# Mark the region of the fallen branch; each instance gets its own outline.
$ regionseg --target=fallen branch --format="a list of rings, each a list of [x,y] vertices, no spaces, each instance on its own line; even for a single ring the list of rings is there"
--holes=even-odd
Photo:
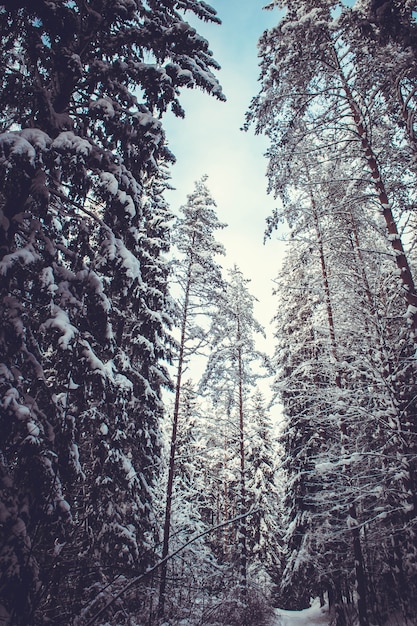
[[[161,560],[155,565],[139,576],[134,579],[122,590],[118,593],[87,622],[86,626],[92,626],[97,619],[117,600],[130,589],[139,583],[156,570],[191,544],[197,540],[223,527],[234,523],[255,513],[259,512],[259,509],[255,509],[212,527],[205,531],[193,537],[184,544]]]

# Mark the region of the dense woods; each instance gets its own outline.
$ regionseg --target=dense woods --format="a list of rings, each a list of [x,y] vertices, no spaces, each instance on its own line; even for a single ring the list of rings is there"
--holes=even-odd
[[[412,1],[275,0],[278,24],[259,39],[260,91],[248,105],[246,129],[268,136],[268,190],[276,199],[276,209],[266,223],[266,237],[287,237],[286,257],[277,277],[273,343],[267,355],[258,348],[264,330],[256,319],[250,282],[236,265],[224,270],[225,247],[216,239],[222,229],[206,175],[193,183],[183,207],[170,207],[166,198],[174,156],[169,150],[163,124],[167,110],[182,118],[181,90],[197,88],[225,101],[217,76],[219,68],[206,41],[187,20],[221,24],[215,10],[201,0],[9,0],[0,2],[0,184],[0,623],[9,626],[265,625],[273,623],[272,606],[298,611],[320,598],[334,626],[413,624],[417,621],[417,434],[416,147],[417,6]]]
[[[414,79],[416,63],[414,5],[403,2],[360,2],[348,7],[336,2],[301,2],[278,3],[287,10],[277,27],[265,33],[260,41],[262,88],[249,109],[248,122],[270,138],[268,174],[270,191],[282,202],[268,223],[268,235],[286,221],[289,231],[289,251],[277,287],[283,303],[276,315],[275,387],[283,401],[286,424],[282,437],[285,481],[281,520],[284,538],[278,585],[278,602],[301,608],[308,605],[311,597],[327,593],[338,623],[383,624],[392,612],[400,611],[406,623],[414,623],[416,588],[416,440],[415,335],[416,321],[415,254],[415,176]]]

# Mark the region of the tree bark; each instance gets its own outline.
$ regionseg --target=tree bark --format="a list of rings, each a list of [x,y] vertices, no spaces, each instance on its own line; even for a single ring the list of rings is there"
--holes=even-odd
[[[170,447],[169,465],[166,498],[164,525],[162,554],[161,561],[161,573],[159,590],[158,617],[163,619],[165,608],[167,573],[167,556],[169,552],[169,546],[172,506],[172,499],[175,468],[175,459],[177,438],[182,376],[184,363],[185,337],[188,317],[188,313],[192,273],[193,260],[191,258],[188,268],[182,318],[180,344],[177,370],[175,392],[175,397],[172,428]]]
[[[417,293],[413,277],[392,210],[388,195],[378,164],[377,159],[368,136],[361,111],[355,99],[344,74],[336,51],[333,46],[332,50],[337,72],[340,78],[358,135],[361,141],[361,146],[369,168],[380,205],[381,214],[384,218],[388,235],[394,254],[396,263],[400,273],[400,278],[403,283],[405,298],[408,305],[407,316],[413,335],[417,328]]]

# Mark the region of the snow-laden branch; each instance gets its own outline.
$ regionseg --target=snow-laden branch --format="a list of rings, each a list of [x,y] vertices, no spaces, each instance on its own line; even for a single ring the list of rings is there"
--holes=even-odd
[[[162,559],[155,565],[142,574],[135,578],[125,587],[110,600],[87,622],[86,626],[92,626],[100,616],[104,614],[107,609],[117,600],[129,590],[138,584],[147,577],[194,542],[203,537],[214,532],[219,529],[239,521],[260,511],[260,509],[255,509],[248,512],[221,523],[215,526],[211,527],[205,531],[194,536],[188,541]]]
[[[89,210],[79,203],[70,198],[65,194],[59,191],[54,189],[48,188],[48,192],[60,199],[65,203],[69,203],[73,206],[87,215],[95,221],[104,229],[113,234],[113,232],[110,227],[106,224],[95,214]]]

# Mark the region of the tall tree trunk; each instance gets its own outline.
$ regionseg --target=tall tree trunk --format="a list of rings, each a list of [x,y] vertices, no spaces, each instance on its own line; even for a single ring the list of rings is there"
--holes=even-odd
[[[417,293],[413,277],[390,204],[387,191],[364,122],[362,112],[351,90],[341,67],[336,50],[333,46],[333,55],[336,66],[356,128],[373,180],[391,244],[404,289],[405,298],[408,304],[407,316],[415,348],[417,345]],[[404,402],[399,401],[399,410],[397,415],[398,427],[398,442],[399,448],[405,459],[409,458],[402,467],[405,475],[402,481],[402,491],[400,495],[407,525],[417,517],[416,459],[416,446],[417,422],[415,414],[415,398],[404,406]],[[412,558],[416,560],[416,538],[414,532],[407,537],[409,546],[406,550]],[[395,550],[395,558],[398,562],[396,568],[400,581],[403,573],[403,565],[400,561],[398,541]],[[412,122],[409,118],[407,128],[410,141],[414,141],[413,129],[408,126]],[[400,587],[400,593],[403,598],[407,595],[402,581]],[[404,102],[403,112],[404,116],[408,116]],[[413,367],[413,357],[410,357],[411,367]],[[405,559],[410,560],[410,556],[406,554]]]
[[[244,433],[243,387],[243,368],[241,343],[241,337],[240,320],[238,315],[238,327],[237,331],[238,351],[239,405],[239,440],[240,462],[240,515],[246,514],[246,493],[245,470],[245,456]],[[240,583],[241,591],[244,602],[246,602],[247,590],[247,529],[246,518],[242,517],[239,529],[240,570]]]
[[[357,590],[357,601],[359,622],[360,626],[369,626],[367,610],[367,588],[366,573],[359,529],[357,521],[357,513],[355,504],[353,502],[349,505],[348,512],[348,519],[351,531]],[[338,365],[338,355],[333,312],[331,300],[329,280],[319,219],[316,203],[313,195],[310,191],[310,197],[314,220],[319,252],[328,322],[331,352],[335,362],[336,367],[335,378],[335,384],[340,390],[342,387],[342,381],[340,371]],[[340,424],[341,438],[341,451],[342,459],[347,453],[349,437],[347,424],[345,418],[341,416]],[[346,465],[343,470],[348,473],[349,469]]]
[[[414,333],[417,329],[417,293],[413,277],[392,210],[388,195],[374,151],[365,126],[361,110],[352,92],[342,69],[337,52],[333,45],[332,50],[337,72],[340,78],[358,135],[361,141],[362,150],[367,161],[378,197],[381,213],[385,221],[388,236],[392,246],[397,266],[400,272],[400,278],[403,284],[405,298],[408,305],[407,317],[411,328]]]
[[[175,395],[172,429],[170,445],[169,465],[166,496],[165,514],[164,523],[161,573],[159,591],[158,616],[163,619],[165,608],[167,573],[167,562],[166,558],[169,552],[169,546],[172,506],[172,499],[175,469],[175,460],[180,402],[182,377],[184,361],[185,340],[188,314],[193,261],[191,258],[188,268],[182,317],[180,344],[176,378]]]
[[[227,431],[225,428],[224,435],[223,466],[223,473],[222,471],[223,479],[223,503],[222,507],[223,513],[223,520],[226,521],[233,516],[232,513],[229,500],[229,487],[228,480],[226,477],[228,438]],[[229,526],[225,526],[222,535],[222,546],[223,544],[222,556],[227,559],[230,551],[230,546],[232,542],[231,537],[232,530]]]

